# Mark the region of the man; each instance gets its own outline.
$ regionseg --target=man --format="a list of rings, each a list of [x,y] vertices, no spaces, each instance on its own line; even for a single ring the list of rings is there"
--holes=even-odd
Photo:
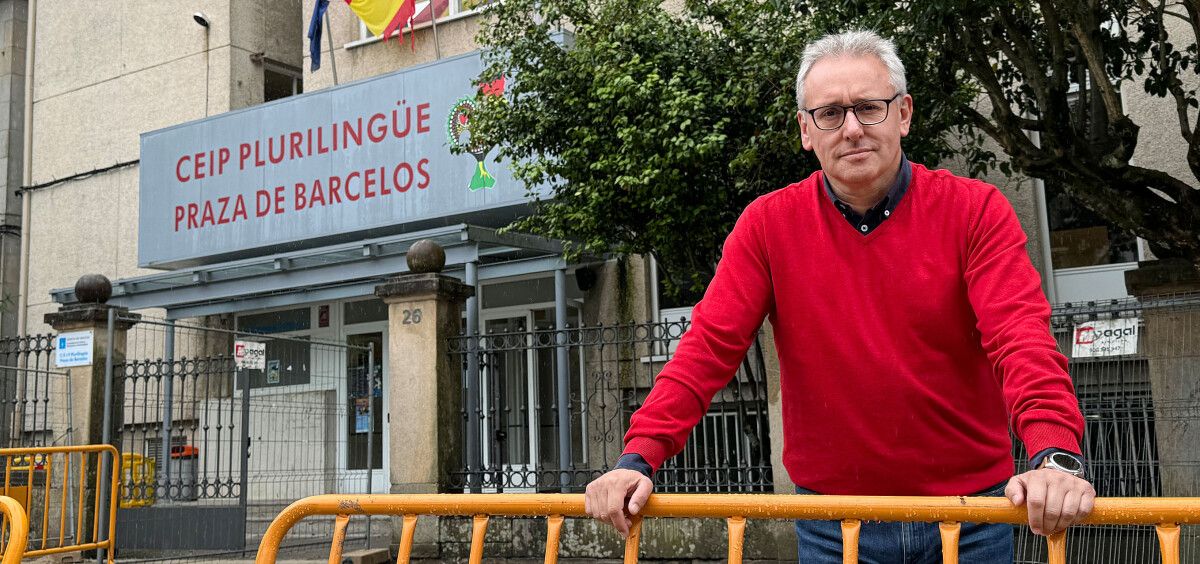
[[[586,511],[624,534],[652,491],[651,473],[680,450],[716,392],[728,382],[765,317],[771,320],[780,361],[785,465],[799,493],[855,495],[1004,495],[1027,510],[1032,531],[1053,535],[1089,514],[1096,493],[1083,476],[1079,444],[1084,426],[1063,357],[1048,329],[1049,306],[1025,249],[1026,238],[1010,204],[995,187],[906,161],[899,142],[909,132],[913,103],[894,44],[870,32],[851,32],[819,39],[806,48],[797,77],[798,115],[804,149],[814,151],[823,168],[807,179],[757,199],[742,214],[726,242],[718,269],[673,360],[664,367],[643,407],[633,417],[618,467],[587,486]],[[867,523],[860,535],[863,562],[940,563],[940,542],[936,523]],[[962,563],[1012,562],[1012,527],[996,524],[964,526],[959,552]],[[841,563],[841,538],[836,522],[796,522],[801,562]],[[1009,425],[1032,454],[1032,471],[1013,477]]]

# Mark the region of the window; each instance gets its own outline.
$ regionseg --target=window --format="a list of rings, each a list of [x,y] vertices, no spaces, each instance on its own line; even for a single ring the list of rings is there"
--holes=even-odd
[[[1052,262],[1055,269],[1086,267],[1134,262],[1138,260],[1137,239],[1085,207],[1062,186],[1048,180],[1045,184],[1045,194],[1050,236]],[[1072,70],[1069,99],[1071,119],[1077,131],[1086,132],[1093,128],[1103,128],[1104,109],[1098,94],[1091,86],[1092,80],[1085,68],[1078,64]]]
[[[263,59],[264,81],[264,103],[303,93],[302,73],[300,69],[289,65],[268,59]]]
[[[1048,181],[1045,186],[1052,261],[1055,269],[1083,267],[1134,262],[1138,260],[1137,239],[1084,207],[1060,186]]]
[[[384,321],[388,321],[388,306],[381,299],[370,299],[361,301],[350,302],[343,304],[343,323],[346,325]]]
[[[680,287],[668,288],[668,282],[670,275],[655,258],[651,255],[651,283],[654,287],[655,297],[657,301],[657,320],[663,322],[677,322],[683,319],[691,319],[691,310],[700,300],[703,296],[703,291],[694,290],[688,287]],[[690,282],[686,279],[677,281],[682,284],[686,284]]]
[[[308,341],[312,323],[312,308],[305,307],[271,312],[238,316],[237,321],[238,330],[250,333],[257,333],[266,335],[287,333],[286,338],[273,339],[268,337],[263,339],[266,343],[266,370],[249,370],[250,388],[271,388],[283,386],[308,384],[311,380],[311,345]]]

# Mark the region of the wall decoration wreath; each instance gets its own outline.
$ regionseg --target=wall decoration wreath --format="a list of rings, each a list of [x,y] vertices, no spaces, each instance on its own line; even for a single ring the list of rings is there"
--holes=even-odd
[[[492,147],[483,145],[480,141],[473,139],[470,133],[470,117],[476,106],[475,97],[462,97],[451,106],[447,122],[447,136],[452,150],[466,152],[472,155],[477,161],[476,169],[468,187],[472,191],[494,187],[495,179],[488,171],[485,166],[485,156]]]

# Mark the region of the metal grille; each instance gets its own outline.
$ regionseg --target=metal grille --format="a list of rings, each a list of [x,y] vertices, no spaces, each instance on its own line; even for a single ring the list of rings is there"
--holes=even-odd
[[[1141,303],[1131,300],[1114,300],[1101,303],[1065,304],[1054,309],[1051,322],[1060,350],[1070,358],[1069,368],[1086,426],[1082,447],[1088,463],[1087,471],[1099,497],[1154,497],[1166,495],[1200,496],[1200,491],[1165,493],[1163,474],[1173,469],[1194,472],[1200,461],[1196,459],[1162,461],[1159,452],[1161,442],[1158,426],[1200,417],[1200,397],[1189,401],[1155,402],[1151,381],[1151,355],[1147,355],[1148,347],[1155,347],[1154,362],[1195,362],[1196,327],[1184,325],[1181,331],[1154,334],[1145,327],[1144,314],[1151,309],[1157,314],[1190,313],[1200,311],[1200,302],[1191,297],[1173,297]],[[1068,535],[1069,562],[1158,563],[1160,559],[1153,527],[1135,526],[1093,526],[1073,528]],[[1137,354],[1096,358],[1071,358],[1073,329],[1083,321],[1138,318],[1141,329]],[[1046,562],[1045,542],[1023,526],[1016,531],[1016,564]],[[1019,441],[1013,440],[1017,473],[1028,470],[1027,456]],[[1194,543],[1182,543],[1183,562],[1200,555]],[[1195,527],[1184,526],[1184,538],[1196,534]]]
[[[64,373],[52,370],[52,358],[56,336],[47,334],[0,338],[0,381],[2,404],[0,411],[0,447],[28,447],[64,444],[70,432],[70,416],[69,392]]]
[[[478,390],[478,395],[463,402],[464,431],[469,425],[478,424],[480,443],[468,445],[463,470],[453,473],[454,486],[475,491],[582,491],[587,482],[610,469],[620,455],[630,416],[643,403],[655,379],[690,323],[685,321],[503,332],[450,339],[449,350],[462,367],[464,390]],[[769,452],[765,374],[762,351],[756,342],[735,377],[719,394],[680,454],[665,463],[656,475],[656,492],[770,492],[773,486]],[[558,381],[553,356],[560,347],[567,349],[570,385],[569,430],[559,430],[555,389]],[[570,435],[572,461],[568,468],[560,467],[557,436],[562,431]]]
[[[359,344],[326,341],[309,334],[263,334],[234,329],[234,318],[224,316],[188,323],[144,317],[117,320],[130,324],[124,361],[114,365],[115,426],[124,463],[122,478],[122,545],[141,550],[239,550],[254,543],[273,517],[293,500],[330,492],[357,493],[386,491],[385,480],[370,478],[383,467],[382,360],[375,362],[367,341],[379,349],[383,342],[381,333]],[[239,341],[254,341],[265,345],[264,369],[237,369],[234,345]],[[290,545],[330,534],[332,523],[318,523],[294,532]],[[256,314],[256,321],[284,332],[292,320],[286,312],[278,316]],[[374,361],[374,403],[355,400],[369,397],[367,374]],[[350,538],[370,536],[371,527],[357,522]],[[194,528],[181,525],[202,520],[206,526]],[[373,416],[375,425],[361,425]],[[162,556],[150,551],[147,558]]]

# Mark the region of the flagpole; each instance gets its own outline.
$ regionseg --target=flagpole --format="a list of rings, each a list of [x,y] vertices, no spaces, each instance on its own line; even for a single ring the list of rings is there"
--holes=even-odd
[[[333,77],[334,86],[338,85],[338,81],[336,69],[336,62],[334,44],[332,36],[332,29],[330,23],[330,19],[327,10],[324,14],[324,21],[327,35],[328,35],[330,50],[330,60]]]
[[[440,44],[438,36],[437,23],[438,14],[436,9],[437,7],[437,0],[430,0],[430,4],[429,7],[431,11],[432,32],[435,45],[435,59],[439,61],[441,57]]]

